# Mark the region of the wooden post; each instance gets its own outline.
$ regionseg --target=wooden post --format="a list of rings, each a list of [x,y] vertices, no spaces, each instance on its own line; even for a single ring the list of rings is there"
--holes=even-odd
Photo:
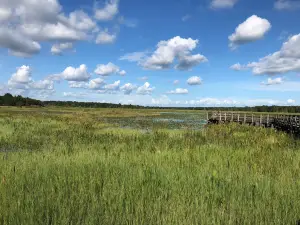
[[[225,123],[227,119],[226,111],[225,114]]]
[[[254,117],[252,113],[252,125],[254,122]]]
[[[262,126],[262,113],[260,116],[260,126]]]
[[[219,113],[219,123],[221,123],[222,117],[221,113]]]
[[[247,120],[246,116],[246,112],[244,115],[244,124],[246,124],[246,118]]]
[[[232,111],[231,116],[231,120],[233,123],[233,117],[234,115]]]
[[[209,119],[209,113],[207,111],[207,122]]]
[[[237,118],[239,124],[240,120],[240,114],[238,114],[238,120]]]
[[[267,126],[269,126],[269,113],[267,116]]]

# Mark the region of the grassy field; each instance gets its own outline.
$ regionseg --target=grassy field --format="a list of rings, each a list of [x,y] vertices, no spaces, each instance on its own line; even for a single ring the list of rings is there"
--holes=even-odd
[[[190,120],[201,121],[205,114],[198,112],[185,112],[184,116],[178,112],[166,113],[157,110],[91,109],[32,109],[0,108],[0,224],[26,225],[37,224],[158,224],[273,224],[295,224],[300,218],[300,143],[284,134],[268,129],[238,125],[221,125],[198,129],[190,125]],[[128,118],[141,118],[126,122]],[[168,123],[175,123],[171,130]],[[182,117],[190,118],[187,123]]]

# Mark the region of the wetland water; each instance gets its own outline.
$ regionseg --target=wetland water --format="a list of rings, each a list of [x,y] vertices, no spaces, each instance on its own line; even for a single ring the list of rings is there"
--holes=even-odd
[[[205,113],[200,112],[196,113],[184,112],[159,112],[159,114],[155,116],[149,116],[127,117],[106,117],[101,119],[104,123],[113,124],[113,125],[121,128],[138,129],[154,129],[158,128],[167,129],[188,129],[197,130],[202,129],[207,122],[205,117]]]

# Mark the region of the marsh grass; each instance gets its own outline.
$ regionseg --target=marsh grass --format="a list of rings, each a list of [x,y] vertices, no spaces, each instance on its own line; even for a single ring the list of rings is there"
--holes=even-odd
[[[295,224],[300,217],[300,143],[285,134],[273,130],[232,124],[228,125],[211,126],[201,130],[170,130],[160,126],[147,133],[132,129],[122,129],[99,122],[96,111],[80,112],[76,111],[68,114],[30,114],[19,112],[0,114],[0,224],[177,224]],[[123,112],[123,114],[132,116],[135,112]]]

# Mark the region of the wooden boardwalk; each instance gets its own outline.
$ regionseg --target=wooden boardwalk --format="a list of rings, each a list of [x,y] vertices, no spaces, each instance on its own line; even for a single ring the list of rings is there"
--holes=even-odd
[[[209,124],[213,124],[226,123],[234,122],[242,124],[246,124],[256,126],[260,126],[268,128],[275,128],[275,129],[298,135],[300,135],[300,115],[296,115],[288,114],[287,115],[281,114],[256,114],[248,113],[228,112],[207,112],[207,120]]]

